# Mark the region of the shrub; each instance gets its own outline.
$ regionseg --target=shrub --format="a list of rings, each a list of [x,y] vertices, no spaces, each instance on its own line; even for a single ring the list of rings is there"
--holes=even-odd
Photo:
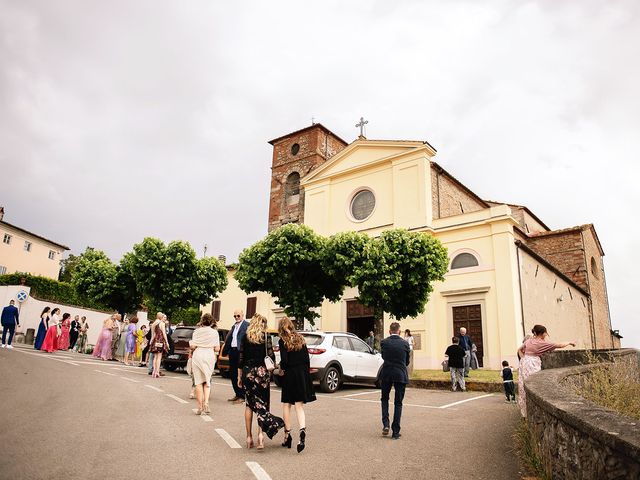
[[[12,274],[0,275],[0,285],[23,285],[31,287],[31,295],[36,299],[74,306],[83,307],[105,311],[111,311],[108,307],[79,295],[70,283],[63,282],[40,276],[36,276],[25,273],[17,272]]]
[[[546,474],[543,463],[537,450],[535,441],[525,419],[521,419],[513,435],[520,460],[522,465],[528,474],[533,475],[538,479],[545,480],[550,480]]]

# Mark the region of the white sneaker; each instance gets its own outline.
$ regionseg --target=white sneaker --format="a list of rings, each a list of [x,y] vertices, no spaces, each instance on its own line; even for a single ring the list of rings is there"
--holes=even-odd
[[[7,345],[6,348],[11,349],[15,348],[11,345]]]
[[[1,348],[5,348],[6,347],[4,343],[3,345],[2,343]]]

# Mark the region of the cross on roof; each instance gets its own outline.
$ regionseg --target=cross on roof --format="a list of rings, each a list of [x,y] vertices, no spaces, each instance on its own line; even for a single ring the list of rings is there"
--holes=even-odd
[[[365,118],[361,117],[359,123],[358,122],[355,126],[360,128],[360,137],[363,137],[364,139],[364,133],[363,135],[365,125],[369,122],[363,119]]]

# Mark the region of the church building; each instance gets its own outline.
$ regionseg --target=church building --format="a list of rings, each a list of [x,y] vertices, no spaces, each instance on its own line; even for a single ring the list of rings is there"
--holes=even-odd
[[[450,264],[445,281],[437,283],[422,315],[401,320],[402,330],[409,328],[416,339],[414,357],[415,368],[438,368],[452,336],[464,325],[476,344],[479,364],[497,370],[504,359],[515,362],[517,349],[534,324],[547,325],[552,340],[578,340],[577,348],[619,348],[619,335],[611,326],[603,261],[604,252],[592,223],[553,231],[525,206],[483,199],[435,162],[436,150],[426,141],[370,140],[361,135],[353,143],[347,143],[321,124],[314,124],[268,142],[273,146],[272,170],[268,225],[269,231],[290,222],[304,223],[325,237],[342,231],[359,231],[375,237],[386,229],[400,228],[432,234],[448,248]],[[348,289],[339,303],[323,302],[315,328],[327,331],[348,331],[364,338],[374,326],[373,311],[358,303],[356,289]],[[231,310],[246,306],[247,319],[256,311],[267,315],[272,328],[284,313],[266,293],[260,292],[247,295],[239,289],[229,268],[229,287],[211,304],[202,308],[222,320],[221,327],[232,322]],[[392,319],[385,316],[385,332],[375,332],[384,335]]]

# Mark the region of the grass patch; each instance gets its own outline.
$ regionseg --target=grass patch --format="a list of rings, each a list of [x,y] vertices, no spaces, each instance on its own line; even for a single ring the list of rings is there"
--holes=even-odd
[[[465,378],[466,381],[480,382],[485,383],[497,383],[501,384],[502,380],[500,376],[500,370],[489,370],[479,369],[469,371],[469,377]],[[451,381],[450,372],[444,372],[441,370],[414,370],[411,376],[411,379],[416,380],[438,380]],[[514,380],[517,384],[518,376],[517,370],[514,370]]]
[[[550,480],[545,471],[544,466],[537,452],[534,440],[525,419],[521,419],[513,435],[516,446],[521,463],[526,471],[527,477],[542,480]]]
[[[612,358],[610,363],[589,354],[587,363],[596,365],[587,373],[582,375],[576,375],[566,380],[576,394],[606,408],[627,416],[640,420],[640,379],[637,369],[631,361],[623,358]]]

